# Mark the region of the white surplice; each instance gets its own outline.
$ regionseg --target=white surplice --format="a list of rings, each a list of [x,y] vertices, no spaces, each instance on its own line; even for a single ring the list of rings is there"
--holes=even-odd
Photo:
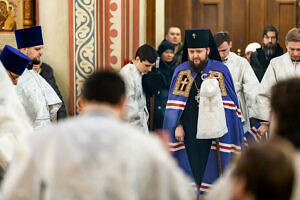
[[[259,82],[251,66],[248,61],[244,58],[239,56],[232,52],[230,52],[223,63],[228,67],[232,76],[235,88],[235,91],[237,95],[240,109],[241,109],[244,132],[248,131],[250,127],[249,114],[249,109],[250,111],[255,100],[256,93],[259,85]]]
[[[31,132],[32,128],[23,106],[20,101],[15,90],[15,87],[12,82],[9,78],[6,70],[0,60],[0,150],[5,157],[6,161],[10,161],[13,155],[15,146],[18,144],[19,137],[21,137],[27,133]]]
[[[298,77],[300,77],[300,62],[292,62],[292,61],[288,53],[286,53],[281,56],[274,58],[271,60],[269,65],[259,86],[258,93],[256,97],[256,101],[253,108],[255,109],[251,110],[254,112],[249,115],[262,120],[269,121],[270,113],[270,98],[271,94],[270,91],[271,87],[281,80],[285,80],[289,78]]]
[[[126,86],[127,107],[126,108],[126,121],[127,121],[134,126],[138,127],[144,131],[144,133],[149,133],[148,127],[147,124],[149,116],[148,111],[146,105],[146,100],[145,95],[143,91],[142,84],[142,75],[138,70],[134,64],[130,63],[126,65],[120,70],[120,74],[125,82]]]
[[[21,199],[36,200],[40,199],[49,200],[59,199],[118,200],[122,199],[135,200],[178,200],[193,199],[194,192],[190,181],[177,166],[175,162],[156,138],[141,133],[141,131],[105,112],[98,111],[88,113],[42,129],[28,138],[24,144],[18,148],[16,156],[12,162],[3,185],[3,192],[6,200]]]
[[[54,90],[46,81],[46,80],[33,70],[27,70],[27,68],[20,77],[16,88],[17,92],[26,111],[35,129],[41,127],[45,126],[56,120],[56,115],[58,110],[62,104],[62,102]]]

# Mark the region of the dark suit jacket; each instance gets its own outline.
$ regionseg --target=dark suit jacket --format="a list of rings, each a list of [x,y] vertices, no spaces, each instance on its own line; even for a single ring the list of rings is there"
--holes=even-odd
[[[40,75],[48,82],[55,91],[59,97],[62,101],[62,105],[60,109],[58,110],[57,115],[57,119],[59,120],[64,118],[67,117],[67,114],[63,99],[61,94],[60,93],[59,89],[56,83],[55,76],[54,78],[53,70],[48,64],[44,63],[42,63],[41,67],[41,71]]]

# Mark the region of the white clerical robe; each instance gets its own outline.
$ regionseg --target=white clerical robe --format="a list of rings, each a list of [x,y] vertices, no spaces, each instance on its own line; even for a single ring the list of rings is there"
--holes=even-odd
[[[251,110],[253,104],[255,100],[255,96],[259,85],[259,82],[252,68],[249,63],[246,59],[239,56],[232,52],[230,52],[223,63],[228,67],[231,73],[233,80],[235,88],[235,91],[237,95],[240,109],[241,109],[244,132],[248,131],[250,129],[249,110]]]
[[[46,80],[33,70],[27,70],[27,68],[20,77],[16,88],[18,94],[21,99],[23,105],[35,129],[41,127],[48,125],[52,121],[56,121],[56,115],[58,110],[62,104],[62,102],[55,92],[53,88],[46,82]]]
[[[24,136],[27,133],[31,132],[32,128],[23,106],[20,101],[15,90],[15,87],[12,82],[9,78],[5,69],[3,65],[0,60],[0,150],[5,158],[5,160],[9,162],[12,158],[14,151],[15,146],[18,145],[19,136],[20,137]]]
[[[300,77],[300,63],[298,62],[292,62],[292,61],[288,53],[286,53],[281,56],[272,59],[268,67],[260,84],[256,98],[256,101],[253,107],[253,111],[250,115],[254,117],[262,120],[269,121],[270,113],[270,98],[271,94],[270,91],[271,87],[277,83],[278,81],[283,80],[290,78],[296,77]]]
[[[228,167],[223,176],[222,176],[218,179],[216,181],[211,189],[207,192],[205,200],[230,200],[232,199],[233,185],[233,179],[232,174],[234,167],[234,165],[232,165]]]
[[[3,193],[6,200],[21,199],[36,200],[40,199],[49,200],[59,199],[118,200],[122,199],[133,200],[178,200],[193,199],[194,192],[190,180],[182,172],[174,161],[156,138],[147,135],[141,134],[139,130],[105,112],[98,111],[88,113],[78,117],[72,118],[60,123],[40,129],[38,133],[32,135],[27,139],[25,144],[19,147],[16,156],[12,162],[3,185]]]
[[[120,74],[124,80],[126,85],[127,106],[126,111],[126,115],[125,119],[131,124],[143,130],[144,133],[149,133],[147,124],[149,116],[148,111],[146,105],[146,100],[145,95],[143,91],[142,84],[142,75],[138,70],[134,64],[129,63],[121,69]]]

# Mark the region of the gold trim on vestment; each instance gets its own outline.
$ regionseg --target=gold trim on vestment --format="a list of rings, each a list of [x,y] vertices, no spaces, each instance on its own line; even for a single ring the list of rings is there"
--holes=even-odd
[[[210,74],[208,78],[217,78],[217,80],[218,80],[221,91],[222,96],[227,96],[227,93],[224,80],[223,73],[218,71],[210,71]]]
[[[194,78],[192,77],[191,70],[185,70],[180,72],[177,78],[173,92],[174,95],[177,95],[187,97],[189,96],[190,89],[191,89]]]

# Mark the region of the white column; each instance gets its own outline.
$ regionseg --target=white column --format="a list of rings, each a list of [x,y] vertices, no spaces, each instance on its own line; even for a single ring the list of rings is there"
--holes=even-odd
[[[156,13],[155,22],[156,38],[155,45],[157,49],[159,45],[164,38],[165,34],[165,0],[156,0]]]
[[[66,108],[69,112],[70,87],[69,72],[69,38],[68,5],[68,1],[54,0],[47,0],[49,1],[39,0],[39,20],[42,27],[43,38],[44,42],[44,47],[43,51],[42,60],[48,64],[52,67],[55,73],[55,77],[65,103]]]
[[[140,29],[139,36],[139,42],[141,46],[143,44],[146,43],[146,27],[147,19],[146,12],[147,14],[146,8],[147,10],[146,0],[140,0],[140,14],[139,12],[140,18],[139,25]]]

